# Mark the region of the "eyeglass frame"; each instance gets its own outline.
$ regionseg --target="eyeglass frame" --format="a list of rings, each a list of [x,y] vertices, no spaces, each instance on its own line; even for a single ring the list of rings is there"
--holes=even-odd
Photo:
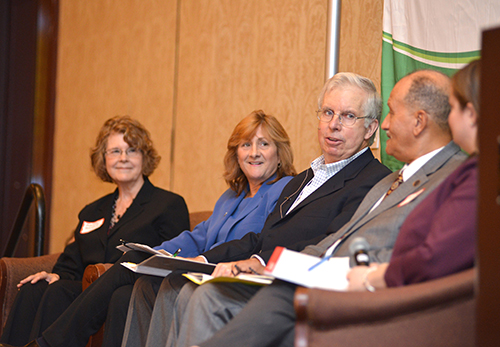
[[[121,157],[123,153],[129,158],[134,158],[139,156],[139,154],[142,154],[142,150],[138,148],[134,147],[130,147],[125,150],[123,150],[119,148],[114,148],[108,149],[104,151],[104,155],[105,155],[111,158],[117,158]],[[115,151],[115,153],[112,152]]]
[[[355,124],[358,119],[362,119],[371,118],[368,116],[358,117],[351,112],[337,113],[331,109],[329,108],[324,108],[316,111],[317,115],[317,118],[321,121],[327,123],[332,121],[336,115],[339,116],[339,120],[340,124],[347,127],[351,127],[355,125]],[[349,116],[347,115],[352,115],[354,118],[354,122],[351,124],[346,124],[341,120],[344,119],[345,121],[345,116]],[[326,120],[322,119],[322,115],[324,115],[326,111],[330,111],[333,113],[330,119]]]

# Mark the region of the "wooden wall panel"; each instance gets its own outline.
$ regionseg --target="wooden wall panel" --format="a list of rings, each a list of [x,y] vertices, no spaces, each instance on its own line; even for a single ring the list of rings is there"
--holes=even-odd
[[[221,177],[223,156],[226,151],[227,140],[237,122],[255,109],[261,109],[277,117],[285,127],[292,141],[297,169],[302,171],[318,154],[316,108],[317,96],[324,82],[326,35],[326,0],[258,0],[250,1],[216,0],[207,1],[183,0],[181,8],[179,62],[178,102],[176,128],[174,182],[173,189],[184,196],[191,210],[212,209],[216,200],[227,187]]]
[[[364,76],[371,78],[380,91],[381,69],[382,34],[383,0],[367,0],[359,1],[342,1],[339,60],[339,71],[346,71],[355,72]]]
[[[60,0],[60,19],[57,84],[53,201],[51,220],[51,251],[61,250],[66,239],[77,223],[77,213],[88,203],[113,190],[113,185],[99,181],[90,169],[89,150],[94,143],[98,131],[106,119],[116,115],[127,114],[140,120],[151,132],[157,148],[163,157],[160,166],[151,178],[157,186],[168,188],[170,168],[170,160],[175,40],[176,0],[88,0],[82,1]]]
[[[181,0],[179,9],[176,0],[60,0],[60,16],[54,159],[53,205],[51,215],[51,252],[59,251],[77,222],[76,215],[83,206],[113,189],[112,185],[100,182],[90,170],[88,154],[99,128],[106,119],[117,114],[128,114],[137,118],[150,129],[158,149],[163,158],[159,168],[152,177],[154,184],[184,195],[191,211],[211,209],[226,186],[222,179],[222,160],[230,133],[239,120],[257,108],[278,117],[291,137],[297,171],[304,170],[319,153],[315,113],[318,94],[324,82],[326,38],[327,0]],[[342,2],[340,71],[352,71],[371,77],[379,86],[382,18],[382,0],[354,0]],[[179,28],[176,32],[176,15],[179,15]],[[176,33],[180,42],[176,48]]]
[[[354,1],[342,1],[341,14],[341,21],[339,59],[339,71],[354,72],[372,79],[380,93],[381,71],[382,35],[383,0],[356,0]],[[375,156],[380,158],[380,147],[373,150]]]

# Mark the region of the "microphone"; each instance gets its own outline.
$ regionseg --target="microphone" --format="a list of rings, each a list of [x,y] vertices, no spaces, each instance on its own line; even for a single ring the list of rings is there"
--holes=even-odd
[[[349,250],[357,266],[369,266],[369,258],[368,251],[370,247],[368,243],[364,237],[355,237],[349,246]]]

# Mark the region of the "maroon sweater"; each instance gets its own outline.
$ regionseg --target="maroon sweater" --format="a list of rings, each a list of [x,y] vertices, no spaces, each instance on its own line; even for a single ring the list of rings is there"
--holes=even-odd
[[[385,281],[389,287],[399,286],[421,282],[441,277],[467,269],[474,266],[476,233],[477,227],[477,157],[471,157],[462,164],[414,209],[402,226],[394,247],[391,259],[385,275]]]

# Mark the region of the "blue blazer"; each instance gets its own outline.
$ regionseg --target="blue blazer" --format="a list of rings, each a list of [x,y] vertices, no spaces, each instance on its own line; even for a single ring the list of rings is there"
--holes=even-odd
[[[216,246],[231,240],[239,239],[249,232],[258,233],[261,231],[267,217],[270,212],[272,212],[284,186],[293,178],[291,177],[284,177],[273,184],[267,184],[277,177],[273,176],[266,181],[252,199],[238,215],[232,216],[244,198],[245,194],[243,193],[239,196],[231,189],[226,190],[216,203],[212,214],[210,218],[196,226],[192,231],[186,230],[176,237],[163,243],[155,249],[164,249],[171,253],[175,252],[178,248],[181,248],[180,256],[187,257],[193,257],[211,249]]]

